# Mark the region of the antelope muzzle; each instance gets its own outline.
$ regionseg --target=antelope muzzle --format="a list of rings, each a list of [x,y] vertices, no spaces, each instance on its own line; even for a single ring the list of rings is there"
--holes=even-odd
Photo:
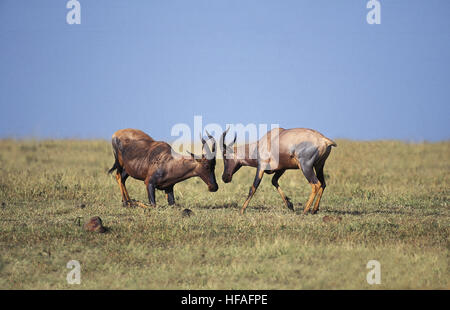
[[[222,179],[224,183],[230,183],[232,180],[232,174],[228,173],[224,173],[222,176]]]
[[[216,184],[212,184],[208,185],[208,190],[211,192],[216,192],[218,189],[218,185]]]

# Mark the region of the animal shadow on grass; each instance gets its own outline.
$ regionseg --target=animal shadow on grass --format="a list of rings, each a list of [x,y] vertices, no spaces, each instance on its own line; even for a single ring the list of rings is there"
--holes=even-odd
[[[353,215],[357,216],[359,215],[366,214],[365,212],[363,213],[364,212],[354,210],[350,211],[340,210],[335,210],[325,209],[323,210],[319,210],[318,214],[319,213],[329,213],[341,215]]]
[[[353,210],[349,211],[341,210],[336,210],[326,209],[322,211],[325,213],[329,213],[341,215],[354,215],[356,216],[374,214],[388,214],[392,215],[396,214],[403,215],[412,215],[415,213],[410,211],[404,210],[406,211],[394,210],[375,210],[361,211]],[[439,215],[439,213],[435,214],[432,215]]]
[[[235,209],[239,208],[239,205],[235,202],[226,204],[212,205],[205,205],[199,206],[199,208],[206,209]]]
[[[209,209],[234,209],[239,210],[241,209],[241,205],[235,202],[227,204],[214,205],[200,206],[200,208]],[[274,206],[255,205],[256,206],[251,206],[247,208],[246,212],[251,211],[258,211],[267,212],[273,210]]]
[[[273,211],[275,207],[276,206],[270,206],[258,205],[254,205],[256,206],[251,206],[246,209],[257,211],[264,211],[262,212]]]

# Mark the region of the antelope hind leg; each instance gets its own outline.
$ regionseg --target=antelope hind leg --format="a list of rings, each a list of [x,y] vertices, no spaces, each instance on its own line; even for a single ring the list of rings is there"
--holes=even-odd
[[[309,210],[318,192],[321,187],[321,183],[316,175],[314,171],[313,166],[317,159],[319,155],[318,150],[316,147],[308,145],[304,149],[300,149],[301,157],[297,157],[297,163],[299,167],[302,171],[305,177],[311,185],[311,193],[307,202],[304,209],[303,213],[306,214]]]
[[[116,179],[118,183],[119,188],[121,193],[122,199],[122,205],[125,207],[131,206],[131,202],[127,196],[125,194],[124,187],[121,180],[121,173],[117,171],[116,174]]]
[[[311,193],[304,209],[303,213],[306,214],[309,210],[316,196],[320,190],[321,188],[320,181],[317,181],[317,183],[310,183],[311,187]]]
[[[312,211],[313,214],[316,214],[318,212],[319,208],[320,201],[323,194],[324,188],[321,186],[318,191],[316,198],[316,199],[313,210]]]

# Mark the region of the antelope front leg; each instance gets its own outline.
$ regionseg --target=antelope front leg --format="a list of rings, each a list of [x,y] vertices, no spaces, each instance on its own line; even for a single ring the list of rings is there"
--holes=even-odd
[[[280,171],[276,171],[275,174],[272,179],[272,183],[273,185],[277,190],[284,202],[287,207],[292,211],[294,211],[293,205],[290,201],[290,200],[284,193],[279,185],[278,181],[285,171],[286,170],[278,170]]]
[[[245,214],[244,213],[252,197],[256,191],[262,179],[265,171],[258,167],[258,168],[252,187],[251,187],[247,198],[243,205],[242,209],[241,210],[241,214]]]
[[[173,190],[173,185],[172,187],[165,190],[166,195],[166,199],[167,199],[169,205],[173,205],[175,204],[175,200]]]
[[[294,211],[294,208],[292,202],[291,203],[290,198],[285,195],[281,188],[278,185],[277,190],[279,193],[285,204],[289,210]]]
[[[149,182],[146,184],[148,197],[150,205],[155,206],[156,206],[155,193],[155,185]]]

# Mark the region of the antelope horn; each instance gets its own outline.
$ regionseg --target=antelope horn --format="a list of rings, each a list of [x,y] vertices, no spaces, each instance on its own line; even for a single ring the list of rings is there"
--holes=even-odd
[[[224,149],[224,151],[226,147],[225,140],[226,134],[227,134],[230,128],[229,126],[223,133],[221,137],[221,141],[220,142],[222,146]]]
[[[216,141],[212,135],[205,129],[205,131],[209,139],[211,139],[213,141],[212,148],[212,152],[215,153],[216,151]]]
[[[236,143],[237,138],[237,134],[235,131],[235,135],[233,141],[230,145],[231,146]]]
[[[208,159],[212,159],[214,157],[209,148],[207,144],[207,142],[203,137],[201,133],[200,134],[200,138],[202,142],[202,149],[204,149],[206,153],[206,158]]]
[[[199,134],[202,144],[203,145],[207,144],[206,143],[206,142],[203,137],[201,131]]]

